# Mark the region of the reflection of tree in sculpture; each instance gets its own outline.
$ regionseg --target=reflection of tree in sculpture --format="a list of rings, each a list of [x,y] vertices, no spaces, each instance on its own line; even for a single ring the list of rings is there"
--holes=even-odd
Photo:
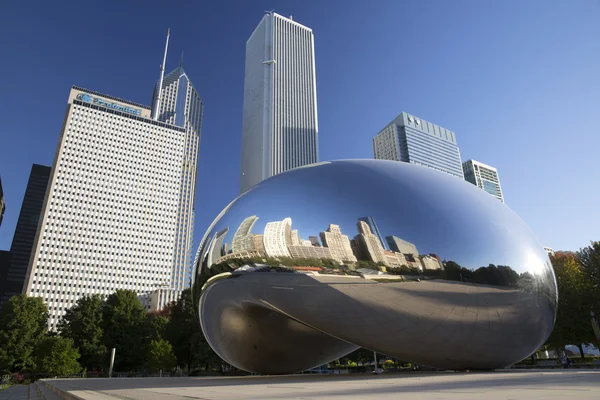
[[[509,266],[498,266],[491,264],[486,267],[481,267],[475,270],[470,270],[461,266],[453,261],[447,261],[441,275],[443,279],[496,286],[515,287],[519,286],[520,275]]]

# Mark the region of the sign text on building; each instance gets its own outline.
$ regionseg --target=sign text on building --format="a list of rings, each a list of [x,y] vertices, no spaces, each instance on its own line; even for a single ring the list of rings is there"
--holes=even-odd
[[[94,104],[115,110],[124,112],[139,116],[141,115],[141,110],[122,105],[114,103],[112,103],[100,98],[92,96],[86,93],[79,93],[76,98],[81,101]]]

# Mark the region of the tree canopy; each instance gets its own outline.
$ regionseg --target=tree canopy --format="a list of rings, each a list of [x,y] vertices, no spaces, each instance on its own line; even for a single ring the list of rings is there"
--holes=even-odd
[[[41,298],[26,296],[22,294],[10,298],[8,303],[3,306],[0,312],[0,371],[11,372],[35,368],[34,352],[39,343],[45,336],[47,331],[48,309]]]
[[[96,295],[82,297],[78,300],[73,307],[67,310],[65,314],[59,322],[58,326],[58,330],[61,336],[72,339],[76,348],[78,348],[81,355],[80,362],[82,366],[89,370],[100,370],[104,368],[107,362],[107,349],[103,342],[103,311],[104,301],[101,296]]]
[[[80,356],[79,351],[74,347],[74,343],[72,339],[59,336],[46,336],[40,342],[37,347],[35,352],[36,370],[47,373],[53,376],[68,375],[78,373],[82,368],[77,360]]]
[[[114,371],[132,371],[141,369],[145,361],[145,346],[147,346],[146,337],[146,313],[144,307],[138,299],[135,292],[128,290],[118,290],[107,297],[102,310],[103,320],[103,341],[107,349],[116,348],[116,353]]]

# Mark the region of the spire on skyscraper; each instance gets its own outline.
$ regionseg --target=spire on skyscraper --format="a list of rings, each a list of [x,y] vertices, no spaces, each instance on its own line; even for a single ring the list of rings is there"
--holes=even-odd
[[[164,77],[165,66],[166,62],[170,32],[170,28],[168,28],[164,53],[163,62],[160,67],[160,77],[158,87],[158,95],[156,100],[152,108],[152,119],[157,120],[158,118],[158,112],[159,106],[161,102],[162,89],[162,85]]]

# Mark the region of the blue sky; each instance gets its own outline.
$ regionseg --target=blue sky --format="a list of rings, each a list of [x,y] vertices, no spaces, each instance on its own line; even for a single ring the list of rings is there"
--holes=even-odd
[[[197,186],[195,247],[213,218],[238,194],[245,43],[265,11],[273,10],[312,28],[315,36],[320,144],[320,159],[372,158],[371,138],[402,110],[455,131],[463,160],[473,158],[498,168],[507,204],[533,228],[542,244],[558,249],[575,250],[600,237],[600,212],[596,201],[600,194],[600,123],[600,1],[382,1],[329,0],[275,1],[131,1],[26,1],[4,2],[0,8],[0,75],[4,77],[0,92],[0,172],[8,208],[0,232],[0,249],[9,249],[32,162],[51,166],[56,149],[70,87],[76,85],[141,103],[148,103],[159,71],[167,26],[172,30],[167,72],[176,67],[183,49],[185,53],[184,67],[205,103]]]

